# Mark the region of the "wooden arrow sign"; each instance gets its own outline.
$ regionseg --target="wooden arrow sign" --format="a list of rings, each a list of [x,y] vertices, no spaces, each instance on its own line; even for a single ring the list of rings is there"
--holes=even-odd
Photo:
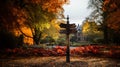
[[[66,34],[68,32],[65,30],[60,30],[61,35],[62,34]]]
[[[70,34],[70,33],[75,33],[78,32],[76,31],[76,28],[75,28],[76,26],[75,24],[68,24],[68,27],[67,27],[67,24],[64,24],[62,23],[60,25],[61,28],[66,28],[66,30],[60,30],[60,33],[65,34],[69,33]],[[68,28],[68,27],[70,27]]]
[[[70,29],[71,28],[75,28],[77,26],[74,24],[69,24]]]
[[[61,23],[60,26],[62,28],[66,28],[66,25],[68,24],[65,24]]]
[[[68,32],[69,33],[71,33],[72,34],[77,32],[76,28],[71,28]],[[67,34],[67,31],[68,30],[60,30],[60,33],[63,34]]]
[[[70,28],[69,34],[70,33],[76,33],[77,32],[76,28]]]
[[[77,26],[74,24],[69,24],[69,28],[75,28]],[[66,28],[67,26],[67,24],[65,24],[61,23],[60,26],[62,28]]]

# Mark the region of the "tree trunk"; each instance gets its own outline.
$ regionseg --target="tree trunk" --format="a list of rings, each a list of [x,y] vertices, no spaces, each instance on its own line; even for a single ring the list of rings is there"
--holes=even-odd
[[[104,41],[105,44],[108,44],[108,29],[106,19],[107,21],[108,12],[104,12],[103,15],[104,20],[103,23],[103,29]]]
[[[108,28],[105,23],[103,31],[104,35],[104,43],[107,44],[108,44]]]
[[[36,29],[35,30],[35,35],[34,33],[33,38],[34,44],[39,45],[40,43],[42,32]]]

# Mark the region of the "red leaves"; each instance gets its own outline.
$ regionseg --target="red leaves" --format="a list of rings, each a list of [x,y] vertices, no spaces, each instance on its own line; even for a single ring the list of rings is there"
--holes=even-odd
[[[4,53],[6,53],[6,57],[7,56],[9,55],[13,57],[14,55],[14,57],[19,56],[25,57],[34,56],[65,56],[66,48],[64,48],[66,47],[62,48],[58,46],[59,47],[56,47],[51,50],[49,50],[41,48],[29,48],[25,49],[21,48],[7,49],[6,49]]]
[[[118,33],[120,28],[120,22],[119,24],[120,20],[119,21],[120,18],[119,13],[120,15],[120,10],[119,6],[120,4],[120,0],[104,0],[103,3],[103,7],[102,8],[105,13],[106,11],[106,15],[104,16],[107,16],[103,19],[107,19],[104,21],[106,22],[108,27],[114,30]]]
[[[53,52],[54,50],[57,54],[57,56],[65,56],[66,51],[66,47],[64,46],[65,47],[55,46],[57,47],[53,48]]]
[[[119,55],[120,57],[120,46],[103,46],[97,45],[99,46],[93,45],[87,45],[85,46],[80,46],[70,50],[70,52],[71,56],[75,55],[82,56],[92,56],[105,57],[120,58]],[[37,56],[65,56],[66,54],[66,47],[64,46],[65,47],[56,46],[55,48],[51,49],[36,48],[29,48],[25,49],[21,48],[7,49],[6,48],[5,52],[3,52],[6,56],[6,57],[10,56],[8,57],[12,56],[10,57],[16,57],[21,56],[19,57],[23,56],[21,57]]]
[[[78,47],[74,49],[71,50],[71,53],[81,55],[88,53],[88,54],[91,53],[95,54],[99,51],[98,50],[96,46],[81,46],[79,47]]]
[[[92,56],[105,57],[118,58],[120,58],[119,55],[120,57],[120,47],[118,46],[103,46],[97,45],[99,46],[95,45],[86,45],[88,46],[84,46],[76,47],[76,48],[71,50],[71,55],[75,55],[86,56],[87,55],[88,56]]]

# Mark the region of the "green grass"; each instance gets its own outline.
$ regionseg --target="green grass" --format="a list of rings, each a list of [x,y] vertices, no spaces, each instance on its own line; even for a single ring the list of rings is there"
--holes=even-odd
[[[75,42],[70,44],[72,45],[70,46],[76,46],[87,45],[91,43],[89,42]]]

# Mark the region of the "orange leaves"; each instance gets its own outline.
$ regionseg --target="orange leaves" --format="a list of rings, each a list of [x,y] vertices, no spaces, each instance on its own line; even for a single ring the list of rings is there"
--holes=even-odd
[[[16,17],[14,20],[14,24],[15,28],[14,27],[15,32],[21,32],[22,31],[18,30],[18,28],[21,29],[25,28],[26,25],[25,24],[27,15],[25,11],[21,9],[17,8],[12,8],[13,16],[17,16]],[[25,33],[28,32],[29,29],[23,29],[26,30]],[[21,33],[18,33],[20,34],[17,34],[18,37]],[[17,33],[15,33],[15,34],[16,34]]]
[[[53,48],[54,49],[52,50],[56,52],[58,56],[65,56],[66,51],[66,47],[64,46],[65,47],[55,46],[57,47]]]
[[[117,8],[117,5],[114,3],[113,3],[109,6],[113,9]]]
[[[103,11],[112,11],[118,8],[119,7],[116,3],[116,0],[115,1],[109,0],[105,0],[103,4],[103,9],[102,7]]]
[[[71,53],[69,54],[72,56],[76,55],[81,56],[91,56],[104,57],[119,58],[120,58],[120,52],[119,48],[120,50],[120,46],[114,46],[116,45],[112,46],[108,46],[102,45],[104,46],[96,45],[85,45],[87,46],[82,46],[76,47],[70,50]],[[2,52],[4,51],[4,55],[5,53],[7,57],[9,54],[9,57],[14,57],[18,56],[16,57],[22,56],[22,57],[37,56],[65,56],[66,52],[66,47],[56,46],[55,48],[51,49],[36,48],[30,48],[26,49],[22,48],[6,49],[5,52],[3,49]]]
[[[119,17],[120,13],[120,9],[115,12],[109,14],[109,19],[107,20],[108,26],[108,27],[117,31],[119,31],[120,27],[120,15]]]
[[[106,21],[104,22],[107,22],[107,26],[112,29],[118,32],[119,32],[120,28],[120,15],[119,17],[120,13],[120,7],[119,9],[120,1],[120,0],[105,0],[103,4],[103,11],[107,13],[107,16],[105,17]]]
[[[88,46],[84,46],[76,47],[76,48],[71,50],[71,55],[75,55],[86,56],[92,56],[90,55],[94,56],[105,57],[118,58],[119,58],[120,52],[119,47],[120,49],[120,46],[107,46],[103,45],[103,46],[98,45],[100,46],[94,45],[86,45]]]
[[[109,0],[105,0],[104,3],[105,4],[107,4],[111,1]]]
[[[43,9],[48,11],[49,12],[58,13],[58,12],[63,10],[62,6],[68,1],[65,0],[48,0],[47,2],[46,0],[42,6]]]
[[[87,45],[89,46],[84,46],[76,47],[76,48],[71,50],[72,53],[75,54],[79,55],[83,55],[88,53],[89,55],[89,53],[96,54],[98,53],[99,48],[96,47],[98,46],[91,46]]]
[[[62,5],[66,3],[69,3],[69,0],[25,0],[26,3],[30,3],[37,4],[44,6],[46,8],[50,6],[52,7],[58,5]]]

